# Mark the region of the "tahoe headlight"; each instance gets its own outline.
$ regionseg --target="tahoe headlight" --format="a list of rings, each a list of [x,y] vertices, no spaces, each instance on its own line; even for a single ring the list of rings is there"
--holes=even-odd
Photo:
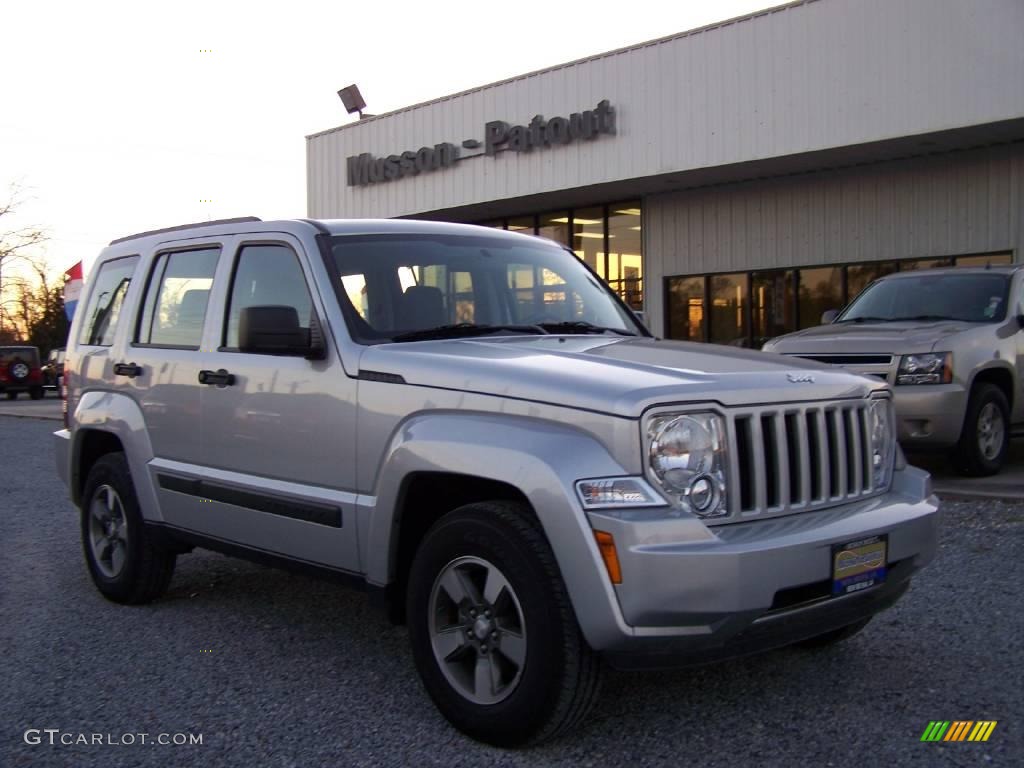
[[[720,416],[710,413],[693,413],[689,414],[669,414],[653,417],[647,425],[648,454],[647,458],[650,476],[676,506],[704,518],[720,517],[728,513],[726,494],[726,444],[724,423]]]
[[[926,353],[903,355],[900,360],[896,378],[896,385],[933,384],[951,383],[952,379],[952,352],[941,352],[939,353]]]
[[[887,488],[891,478],[891,474],[896,445],[894,434],[893,404],[888,398],[876,398],[869,401],[869,422],[871,449],[872,487],[879,490]]]

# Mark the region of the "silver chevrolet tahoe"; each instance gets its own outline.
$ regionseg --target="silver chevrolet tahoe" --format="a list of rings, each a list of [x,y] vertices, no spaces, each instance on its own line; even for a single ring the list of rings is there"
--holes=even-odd
[[[1005,267],[936,269],[898,273],[871,283],[842,313],[826,313],[822,320],[828,324],[772,339],[762,349],[836,365],[892,384],[899,442],[909,450],[948,452],[954,467],[966,475],[995,475],[1005,462],[1012,430],[1024,425],[1024,266]]]
[[[177,555],[202,547],[350,581],[371,593],[395,620],[407,622],[413,655],[427,693],[453,725],[475,738],[506,747],[539,742],[580,722],[596,697],[603,667],[660,668],[718,660],[795,643],[828,645],[851,635],[907,592],[911,577],[936,553],[938,517],[927,474],[906,465],[896,444],[889,386],[814,363],[739,349],[659,340],[573,253],[544,239],[471,226],[408,221],[274,221],[242,219],[156,231],[114,241],[96,261],[72,329],[65,366],[66,427],[55,434],[57,467],[80,514],[84,558],[98,591],[118,603],[147,603],[167,589]]]

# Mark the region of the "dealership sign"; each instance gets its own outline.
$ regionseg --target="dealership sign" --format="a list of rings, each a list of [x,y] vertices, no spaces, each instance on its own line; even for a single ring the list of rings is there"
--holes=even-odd
[[[526,125],[511,125],[504,121],[496,120],[485,123],[483,141],[473,138],[462,141],[460,147],[448,141],[380,158],[367,153],[347,157],[347,182],[349,186],[364,186],[403,178],[450,167],[461,160],[480,155],[494,156],[503,151],[524,152],[552,146],[566,145],[576,141],[592,140],[603,134],[615,134],[615,111],[608,100],[601,100],[594,109],[546,120],[539,113]]]

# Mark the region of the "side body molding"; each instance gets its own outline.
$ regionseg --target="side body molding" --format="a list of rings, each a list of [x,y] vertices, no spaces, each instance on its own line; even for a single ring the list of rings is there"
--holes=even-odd
[[[404,479],[415,472],[444,472],[462,474],[503,482],[520,490],[532,505],[552,548],[585,636],[594,647],[602,647],[604,633],[616,626],[618,636],[631,630],[625,625],[588,521],[575,496],[574,482],[582,478],[628,475],[595,438],[572,426],[524,417],[471,412],[436,411],[410,418],[397,427],[377,479],[378,494],[375,507],[361,506],[360,531],[365,532],[367,582],[383,587],[395,578],[400,524],[396,507]],[[415,499],[405,514],[415,515]]]
[[[89,391],[81,397],[73,414],[78,427],[74,431],[74,443],[71,448],[71,485],[72,499],[76,505],[81,503],[78,490],[83,480],[79,475],[81,452],[85,439],[90,431],[102,431],[116,436],[124,447],[132,478],[143,516],[146,520],[163,521],[153,484],[147,466],[153,457],[153,451],[141,409],[132,398],[118,393],[99,391]]]

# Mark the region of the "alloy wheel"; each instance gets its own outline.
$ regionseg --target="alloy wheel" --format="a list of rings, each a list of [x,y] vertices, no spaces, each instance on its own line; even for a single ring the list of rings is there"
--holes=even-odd
[[[1005,438],[1005,426],[1001,411],[994,402],[987,402],[981,410],[978,417],[977,428],[978,449],[987,461],[991,461],[997,458],[1002,449]]]
[[[495,704],[507,698],[515,689],[521,677],[527,654],[527,632],[519,599],[506,577],[495,565],[481,558],[466,556],[451,561],[441,570],[433,585],[430,596],[429,632],[432,649],[439,667],[447,680],[462,696],[476,704]]]
[[[98,486],[89,504],[89,542],[94,561],[103,575],[108,578],[116,578],[123,570],[127,557],[128,546],[126,517],[122,500],[112,486],[105,484]]]

